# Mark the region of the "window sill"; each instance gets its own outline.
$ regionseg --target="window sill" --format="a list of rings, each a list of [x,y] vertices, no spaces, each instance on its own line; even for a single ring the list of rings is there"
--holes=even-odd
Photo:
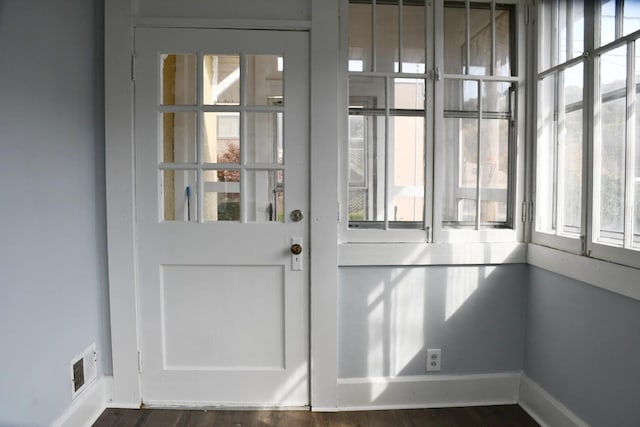
[[[433,244],[421,243],[344,243],[339,245],[339,266],[392,266],[396,265],[411,266],[438,265],[470,265],[493,264],[527,263],[527,244],[519,242],[505,242],[503,243],[437,243]]]
[[[638,280],[640,270],[638,269],[584,256],[578,255],[547,247],[529,243],[527,253],[527,263],[540,268],[616,293],[633,299],[640,300],[640,284]]]

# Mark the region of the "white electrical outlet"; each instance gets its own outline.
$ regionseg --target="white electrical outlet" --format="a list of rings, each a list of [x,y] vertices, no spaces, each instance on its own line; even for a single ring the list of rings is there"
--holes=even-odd
[[[441,349],[427,349],[427,371],[441,371]]]

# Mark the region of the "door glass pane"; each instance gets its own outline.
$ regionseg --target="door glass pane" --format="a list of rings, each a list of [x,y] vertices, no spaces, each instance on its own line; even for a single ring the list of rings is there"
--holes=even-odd
[[[372,4],[361,4],[349,3],[349,62],[348,71],[372,71],[372,62],[371,58],[372,50],[372,31],[371,24]]]
[[[247,75],[246,77],[247,105],[257,106],[278,105],[284,105],[283,90],[283,80],[284,58],[280,55],[247,55]]]
[[[383,72],[390,72],[399,71],[398,66],[398,53],[399,44],[398,40],[399,34],[398,24],[399,18],[399,8],[397,0],[390,0],[382,4],[376,4],[376,38],[375,42],[376,62],[376,71]]]
[[[511,105],[510,99],[512,91],[510,90],[513,84],[504,82],[483,82],[483,112],[510,113]]]
[[[393,169],[392,180],[389,184],[389,200],[390,204],[388,215],[389,221],[408,222],[422,221],[424,214],[424,117],[390,117],[389,125],[390,129],[389,151],[393,157]]]
[[[205,163],[227,163],[240,164],[240,113],[234,112],[216,113],[218,112],[205,112],[203,115],[204,126],[203,133],[203,155]]]
[[[219,170],[215,171],[203,171],[204,187],[204,221],[240,221],[240,170]]]
[[[196,105],[196,56],[193,54],[163,54],[161,57],[161,72],[162,76],[161,89],[161,103],[164,105]]]
[[[284,222],[284,172],[280,170],[252,170],[246,172],[246,180],[245,185],[246,197],[247,221],[252,222]]]
[[[167,113],[162,113],[162,162],[167,163],[196,163],[196,112],[169,112]]]
[[[162,219],[165,221],[189,221],[196,222],[198,209],[197,206],[198,197],[197,182],[197,172],[192,170],[163,170],[161,173],[161,189],[163,210]]]
[[[573,39],[571,40],[572,46],[572,52],[570,52],[572,58],[580,56],[584,51],[585,38],[584,37],[584,27],[585,23],[584,14],[584,0],[573,0],[572,5],[572,11],[571,20],[573,35]]]
[[[636,41],[636,56],[635,61],[636,65],[635,84],[636,91],[635,92],[635,125],[635,152],[633,179],[634,190],[633,213],[634,211],[633,232],[633,248],[640,248],[640,46]]]
[[[478,154],[477,150],[478,132],[478,119],[446,118],[444,125],[445,141],[447,141],[445,148],[445,181],[443,194],[444,202],[443,220],[448,223],[471,224],[475,222],[476,215]]]
[[[238,105],[240,102],[240,59],[238,55],[221,55],[209,54],[203,56],[203,104],[208,105]]]
[[[250,112],[246,114],[246,160],[248,164],[257,163],[283,164],[283,139],[282,135],[283,127],[283,113],[266,113]]]
[[[599,153],[601,170],[600,171],[600,242],[605,243],[619,245],[623,244],[625,185],[625,148],[626,88],[626,45],[602,55],[600,59],[600,126],[601,130],[600,137],[601,148]]]
[[[406,3],[402,5],[403,23],[403,40],[402,53],[403,57],[402,72],[409,73],[424,73],[425,69],[425,15],[424,0],[421,0],[415,4],[407,5]]]

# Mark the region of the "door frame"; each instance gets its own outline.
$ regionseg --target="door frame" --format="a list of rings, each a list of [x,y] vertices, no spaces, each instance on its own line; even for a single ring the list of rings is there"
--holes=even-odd
[[[339,31],[340,0],[310,0],[310,20],[247,20],[194,18],[164,18],[137,16],[137,0],[106,0],[105,5],[105,144],[108,259],[113,380],[109,407],[138,408],[141,403],[138,308],[137,297],[137,257],[135,217],[134,165],[134,75],[134,28],[139,27],[181,27],[290,30],[310,32],[310,63],[309,150],[310,154],[309,251],[314,257],[309,259],[310,309],[309,353],[310,357],[310,404],[313,410],[337,410],[337,337],[338,253],[338,169],[339,118],[345,108],[338,103],[338,93],[344,84],[338,71],[340,46]],[[184,2],[186,10],[190,3]]]

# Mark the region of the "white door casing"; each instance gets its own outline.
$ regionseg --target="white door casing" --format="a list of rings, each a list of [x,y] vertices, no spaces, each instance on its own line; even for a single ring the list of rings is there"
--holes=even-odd
[[[295,209],[308,213],[308,34],[303,32],[277,31],[144,28],[135,31],[135,175],[138,290],[141,360],[142,402],[153,405],[242,406],[303,406],[309,403],[309,357],[308,220],[293,221],[288,214]],[[214,160],[206,165],[202,147],[204,114],[222,112],[235,114],[239,119],[241,161],[226,168],[240,174],[240,182],[224,183],[210,177],[223,167]],[[208,105],[202,101],[202,55],[237,55],[240,59],[240,105]],[[276,55],[283,58],[283,104],[255,106],[248,103],[247,55]],[[196,102],[163,107],[161,60],[167,54],[194,54]],[[282,113],[283,162],[268,163],[252,161],[247,143],[249,117],[253,114],[269,114]],[[170,111],[194,118],[195,128],[184,138],[194,151],[193,161],[173,161],[168,167],[163,152],[163,114]],[[268,175],[274,177],[283,175],[284,209],[268,221],[261,217],[260,177]],[[207,202],[214,192],[240,193],[240,218],[236,221],[209,221]],[[163,213],[165,206],[165,170],[188,178],[181,185],[190,187],[189,212],[185,215],[186,194],[173,192],[175,210],[170,221]],[[298,240],[303,248],[299,270],[289,248]]]

